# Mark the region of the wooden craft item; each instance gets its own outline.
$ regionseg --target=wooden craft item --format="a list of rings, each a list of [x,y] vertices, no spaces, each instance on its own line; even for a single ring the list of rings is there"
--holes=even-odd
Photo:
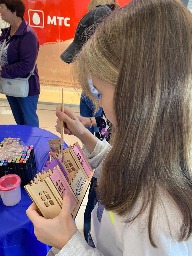
[[[68,175],[63,165],[59,160],[58,158],[54,158],[48,165],[49,166],[45,166],[43,170],[44,172],[48,172],[50,168],[52,170],[56,167],[54,166],[59,166],[60,169],[63,174],[67,180],[68,182]]]
[[[47,177],[46,179],[45,177],[45,181],[47,185],[51,191],[55,198],[57,198],[57,202],[59,203],[60,208],[62,208],[62,202],[63,200],[61,196],[56,187],[55,187],[53,182],[50,177]]]
[[[63,151],[64,136],[64,124],[65,123],[61,122],[61,162],[63,163],[64,158]],[[61,112],[65,111],[64,110],[64,98],[63,87],[62,89],[62,97],[61,108]]]
[[[60,155],[61,155],[61,139],[58,138],[58,139],[49,140],[49,142],[50,150],[52,154],[50,155],[52,158],[57,157]]]
[[[73,192],[68,182],[63,174],[60,169],[59,166],[56,166],[53,170],[53,172],[50,177],[50,178],[52,181],[60,196],[61,200],[61,206],[62,204],[63,198],[63,194],[66,189],[69,196],[70,196],[71,202],[71,212],[73,213],[74,210],[78,202],[78,201]]]
[[[50,219],[54,218],[54,217],[58,216],[61,210],[61,207],[55,196],[54,196],[52,192],[45,181],[40,181],[38,184],[34,183],[30,185],[26,185],[25,188],[29,195],[36,205],[39,211],[45,218]]]
[[[76,144],[68,148],[63,151],[64,160],[62,164],[56,157],[42,172],[37,174],[33,180],[29,184],[25,186],[25,188],[31,198],[37,206],[40,213],[46,218],[53,218],[57,216],[60,212],[62,207],[63,201],[63,194],[65,190],[70,197],[71,201],[71,213],[74,219],[77,214],[85,195],[90,183],[91,177],[92,179],[93,172],[82,151],[79,145],[76,142]]]
[[[81,164],[84,170],[87,175],[88,178],[91,179],[93,174],[93,171],[83,153],[83,152],[78,143],[76,143],[72,146],[73,152],[74,150],[76,157],[77,155],[78,160]]]
[[[81,162],[76,161],[75,157],[73,156],[75,155],[73,151],[73,150],[70,149],[72,148],[69,148],[65,149],[63,153],[64,155],[64,159],[63,163],[62,163],[67,173],[68,179],[69,184],[71,184],[71,182],[75,177],[79,169],[83,168],[82,167],[80,163]]]
[[[85,175],[84,171],[81,169],[79,169],[79,170],[75,177],[72,181],[71,183],[71,187],[74,193],[78,200],[78,201],[82,202],[87,190],[89,186],[89,180]]]

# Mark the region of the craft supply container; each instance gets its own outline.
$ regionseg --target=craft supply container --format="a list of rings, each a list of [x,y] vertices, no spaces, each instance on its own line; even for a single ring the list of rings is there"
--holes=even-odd
[[[9,206],[13,206],[17,204],[21,199],[21,189],[20,185],[21,183],[21,179],[18,175],[14,174],[9,174],[0,178],[0,192],[2,200],[4,205]]]

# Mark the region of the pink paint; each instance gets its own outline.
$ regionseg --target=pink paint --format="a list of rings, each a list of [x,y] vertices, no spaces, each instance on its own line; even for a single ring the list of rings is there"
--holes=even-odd
[[[72,146],[73,150],[78,158],[82,166],[88,177],[89,178],[91,178],[93,173],[93,171],[85,157],[83,152],[79,145],[77,144],[75,144]]]
[[[63,198],[63,194],[65,190],[66,190],[71,199],[72,210],[74,208],[76,204],[73,194],[71,192],[70,187],[65,177],[59,167],[55,167],[53,170],[53,174],[50,177],[50,178],[52,181],[54,185],[58,191],[61,197]]]

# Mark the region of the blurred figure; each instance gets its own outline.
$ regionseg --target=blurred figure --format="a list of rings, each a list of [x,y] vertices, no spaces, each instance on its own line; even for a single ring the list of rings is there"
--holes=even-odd
[[[114,5],[113,9],[114,8],[115,9],[119,7],[118,1],[114,0],[91,0],[88,6],[88,9],[89,11],[93,9],[97,6],[102,5],[106,5],[104,4],[109,5]]]
[[[1,55],[0,64],[0,75],[4,78],[25,78],[29,76],[30,72],[34,69],[33,75],[30,76],[29,81],[29,92],[28,97],[23,98],[17,97],[7,96],[7,99],[11,108],[14,118],[17,124],[22,125],[27,125],[37,127],[39,127],[39,120],[36,112],[40,89],[39,77],[37,68],[36,63],[37,58],[39,49],[39,43],[36,35],[34,31],[24,19],[25,6],[22,0],[0,0],[0,12],[2,19],[10,25],[8,28],[2,29],[2,33],[0,39],[0,46],[1,48],[5,39],[6,43]]]

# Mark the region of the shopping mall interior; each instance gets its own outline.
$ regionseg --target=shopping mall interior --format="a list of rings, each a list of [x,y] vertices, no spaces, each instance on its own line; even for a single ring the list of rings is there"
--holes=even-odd
[[[174,79],[166,80],[169,81],[161,84],[160,76],[164,78],[164,68],[161,73],[158,69],[162,68],[160,64],[165,60],[166,66],[169,61],[174,59],[180,64],[179,57],[166,59],[170,49],[174,57],[174,47],[179,51],[178,48],[185,49],[181,47],[190,40],[184,42],[183,38],[178,36],[183,33],[186,37],[191,35],[192,22],[190,24],[190,32],[185,34],[185,29],[180,33],[180,26],[185,25],[184,21],[188,21],[188,16],[192,15],[190,14],[189,10],[192,12],[192,0],[182,0],[183,4],[188,7],[189,10],[180,4],[182,8],[177,8],[188,11],[186,13],[191,15],[183,15],[184,20],[180,25],[176,16],[175,20],[173,19],[177,25],[177,21],[179,25],[178,31],[173,39],[173,47],[162,48],[167,45],[163,40],[171,42],[169,39],[174,31],[175,24],[172,23],[171,18],[167,22],[170,22],[170,26],[161,26],[161,22],[164,22],[160,15],[158,16],[159,10],[163,6],[163,15],[167,7],[164,3],[169,2],[169,0],[159,0],[161,3],[158,5],[158,0],[149,0],[149,4],[155,8],[158,6],[159,9],[155,10],[154,14],[147,11],[152,9],[147,9],[145,22],[140,20],[140,15],[137,17],[137,8],[133,7],[133,13],[130,16],[131,23],[135,16],[139,20],[138,27],[136,26],[137,32],[134,29],[130,30],[130,27],[127,28],[128,14],[127,15],[125,21],[123,20],[123,11],[121,18],[123,22],[122,29],[126,27],[126,33],[122,33],[119,28],[115,28],[114,38],[113,38],[113,26],[110,31],[110,36],[106,35],[106,39],[97,44],[97,40],[100,40],[100,35],[105,35],[105,32],[94,38],[95,40],[92,46],[98,46],[96,48],[94,57],[98,57],[100,65],[103,55],[107,53],[107,58],[104,60],[97,74],[99,74],[97,77],[93,71],[92,79],[99,83],[100,81],[102,90],[105,91],[105,106],[108,110],[108,114],[112,116],[113,124],[117,126],[112,129],[112,124],[106,119],[104,111],[102,113],[104,115],[106,124],[109,124],[103,127],[101,122],[97,129],[99,132],[107,135],[104,137],[104,140],[108,139],[108,134],[110,138],[111,131],[122,131],[115,134],[112,147],[110,145],[111,140],[107,143],[88,135],[88,143],[91,137],[95,150],[92,149],[89,161],[93,161],[95,170],[99,166],[103,167],[103,159],[104,159],[104,169],[102,171],[102,178],[105,177],[99,188],[104,200],[106,209],[99,203],[96,205],[97,195],[96,178],[92,178],[93,173],[81,149],[77,152],[69,154],[73,161],[68,161],[66,166],[61,164],[56,178],[61,177],[58,179],[63,188],[59,190],[51,178],[55,169],[53,168],[49,174],[50,169],[46,172],[49,173],[42,182],[38,175],[35,177],[35,172],[33,178],[29,180],[28,185],[31,186],[34,184],[42,185],[43,182],[46,184],[46,189],[30,195],[29,190],[22,188],[21,197],[15,205],[7,205],[3,202],[3,191],[9,191],[9,185],[5,184],[6,189],[3,188],[0,181],[0,220],[2,220],[0,225],[0,256],[46,256],[50,248],[48,243],[46,243],[47,236],[52,241],[50,237],[53,237],[49,229],[43,238],[43,242],[38,238],[38,232],[35,232],[34,218],[35,221],[40,217],[42,221],[50,221],[51,225],[57,223],[57,216],[67,217],[59,213],[61,212],[62,205],[64,205],[61,197],[67,186],[73,197],[71,205],[75,202],[82,202],[75,220],[71,218],[75,210],[71,208],[68,210],[68,220],[71,220],[70,224],[74,226],[74,221],[81,234],[75,231],[61,247],[64,253],[54,255],[155,256],[160,254],[161,256],[170,255],[170,256],[182,255],[182,256],[192,256],[192,240],[191,239],[192,227],[191,216],[192,216],[192,208],[190,200],[191,189],[190,167],[186,163],[189,160],[184,153],[190,153],[185,149],[184,138],[181,144],[179,135],[174,145],[168,153],[173,157],[167,160],[164,149],[165,142],[162,148],[157,146],[160,144],[155,143],[161,141],[161,138],[168,138],[167,134],[170,133],[172,126],[170,125],[170,130],[167,128],[171,122],[168,123],[164,130],[158,127],[161,126],[161,122],[157,119],[163,116],[162,123],[166,123],[169,117],[166,119],[167,110],[164,105],[172,97],[170,101],[177,95],[174,90],[173,96],[171,93],[175,85],[169,90],[168,86]],[[36,129],[47,132],[59,140],[59,151],[62,152],[61,143],[64,141],[69,146],[78,142],[81,148],[83,143],[79,139],[72,135],[65,134],[61,137],[61,134],[56,131],[56,108],[58,105],[63,105],[71,109],[76,115],[80,114],[80,99],[83,92],[79,82],[76,79],[73,60],[75,60],[75,52],[77,49],[74,50],[74,59],[68,62],[61,58],[61,54],[74,42],[74,35],[78,34],[79,30],[76,30],[78,23],[87,11],[87,7],[90,0],[21,0],[25,2],[26,8],[25,16],[22,17],[20,24],[27,20],[28,23],[36,33],[35,37],[37,41],[36,48],[37,52],[34,59],[38,72],[31,75],[35,75],[38,81],[35,86],[38,91],[38,86],[40,84],[40,92],[37,106],[37,114],[39,119],[39,128],[29,126],[30,130]],[[14,132],[15,127],[25,127],[20,125],[17,125],[5,94],[0,93],[0,127],[3,127],[2,134],[0,134],[4,141],[3,133],[8,129],[9,125]],[[11,163],[17,164],[17,168],[11,166],[9,170],[13,171],[12,174],[20,174],[16,173],[20,167],[22,171],[24,170],[23,159],[12,159],[10,162],[9,156],[5,148],[5,158],[0,158],[0,178],[7,176],[8,172],[4,165]],[[87,232],[89,243],[84,244],[84,215],[87,204],[89,200],[95,208],[94,211],[90,210],[90,217],[92,212],[92,227],[94,227],[92,232]],[[6,61],[4,62],[2,55],[0,59],[0,72],[3,73],[1,66],[5,68],[6,65],[11,66],[8,62],[8,50],[11,44],[10,42],[15,34],[11,35],[11,28],[9,38],[3,38],[2,43],[0,39],[1,49],[4,40],[8,45],[5,51]],[[38,206],[42,204],[51,210],[52,205],[59,205],[59,212],[56,216],[47,219]],[[130,38],[135,36],[135,41],[131,41],[131,47],[134,49],[133,56],[130,50],[130,56],[124,56],[128,52],[127,41],[128,36],[123,38],[123,40],[118,42],[118,46],[115,40],[119,40],[115,33],[120,32],[123,36],[129,34]],[[116,9],[129,4],[131,0],[119,0],[118,4],[114,4],[115,1],[111,0],[112,3],[107,3],[107,8],[113,8],[110,12],[116,12]],[[43,168],[55,160],[53,156],[52,160],[49,151],[51,148],[49,143],[51,141],[45,136],[47,145]],[[147,70],[147,65],[153,64],[151,69],[157,71],[152,79],[140,79],[141,76],[143,78],[143,70]],[[147,62],[151,54],[151,48],[148,47],[148,42],[154,41],[154,56],[159,54],[159,66],[156,65],[156,60]],[[143,28],[148,17],[153,17],[160,25],[151,30],[151,19],[148,26],[147,33]],[[31,218],[25,213],[32,201],[36,202],[37,208],[30,211],[35,215]],[[50,197],[46,197],[39,192],[45,192],[48,187],[54,198],[54,191],[58,196],[55,196],[55,201],[49,201]],[[181,130],[182,133],[186,124],[180,123],[176,124],[173,130],[177,136]],[[9,26],[8,23],[3,21],[0,16],[0,30]],[[171,115],[174,110],[172,104],[169,110],[171,117],[180,117],[181,112]],[[130,108],[127,107],[127,98],[134,102],[132,103],[131,116],[129,112]],[[88,128],[96,129],[93,124],[92,119],[89,117],[90,125],[86,124]],[[102,79],[106,74],[110,76],[113,73],[111,80]],[[160,32],[167,29],[168,33],[162,38]],[[91,174],[89,177],[83,164],[83,160]],[[53,227],[58,228],[58,233],[62,234],[62,239],[64,235],[63,231],[61,232],[58,224]],[[110,63],[112,56],[110,51],[115,54],[116,60]],[[89,187],[94,196],[88,200]],[[102,102],[104,97],[98,88],[97,97],[102,97]],[[144,58],[143,49],[150,48],[146,54],[147,58]],[[148,105],[151,105],[155,109],[148,113]],[[95,91],[97,87],[89,83],[91,90]],[[128,65],[128,57],[133,61],[134,65]],[[114,39],[114,49],[110,40],[110,43],[107,40],[110,38]],[[83,200],[79,200],[82,191],[85,191]],[[96,58],[88,63],[87,71]],[[120,121],[116,122],[117,109],[120,114],[118,117]],[[3,15],[3,9],[0,1],[0,14]],[[138,41],[139,32],[143,36],[142,40]],[[40,140],[41,135],[35,135],[36,141]],[[108,88],[112,96],[110,98],[106,92]],[[68,181],[72,171],[74,176],[71,178],[71,183]],[[145,33],[150,35],[150,40],[145,38]],[[122,48],[117,51],[117,48],[122,41]],[[144,5],[144,1],[135,0],[135,3],[142,3]],[[134,62],[136,55],[141,62]],[[43,169],[38,170],[43,176],[45,173]],[[89,32],[95,27],[91,25],[87,31]],[[155,43],[162,46],[158,49],[155,48]],[[174,158],[174,151],[180,151],[177,158],[177,153]],[[118,23],[118,16],[115,16],[114,22]],[[179,162],[172,166],[171,160]],[[89,227],[91,217],[86,219]],[[110,157],[105,158],[106,154],[110,151]],[[78,253],[78,249],[84,250],[82,254]],[[181,58],[181,62],[185,63],[186,58]],[[90,78],[90,72],[87,74],[84,80],[87,80],[88,75]],[[151,104],[153,97],[157,100],[154,101],[154,105]],[[161,133],[157,134],[155,129],[158,128]],[[121,136],[121,140],[117,140],[117,134]],[[105,160],[113,160],[114,165]],[[71,52],[66,54],[70,60]],[[95,8],[101,8],[100,2]],[[152,84],[148,91],[148,82]],[[70,254],[65,253],[65,249],[72,253]],[[174,177],[174,172],[176,168],[178,171]],[[177,212],[176,206],[179,206],[180,211]],[[140,48],[135,47],[137,41]],[[141,59],[138,57],[142,49]],[[44,146],[42,143],[38,153]],[[14,74],[14,77],[5,77],[5,78],[17,78]],[[174,7],[175,2],[170,0]],[[138,88],[135,85],[136,81],[138,82]],[[175,13],[170,9],[171,15]],[[103,46],[107,42],[107,47],[105,48]],[[135,80],[128,79],[132,76]],[[91,247],[96,245],[96,250]],[[158,30],[159,34],[158,36],[155,33]],[[80,36],[80,42],[84,36]],[[99,53],[99,45],[102,50]],[[181,97],[181,103],[185,97]],[[175,104],[175,110],[179,105]],[[175,129],[181,125],[181,129]],[[156,240],[154,244],[153,234]],[[0,148],[3,148],[3,144],[0,145]],[[143,10],[139,13],[143,15]],[[153,90],[156,86],[158,90]],[[159,171],[159,166],[163,168]],[[149,187],[153,185],[153,190]],[[178,200],[184,198],[185,201]],[[44,229],[40,225],[41,231]],[[92,239],[92,234],[96,240]],[[119,87],[121,92],[118,94]],[[142,141],[141,148],[139,143]],[[184,79],[181,79],[181,85]],[[103,122],[103,116],[100,116]],[[56,156],[60,156],[60,161],[62,154]],[[156,247],[156,241],[159,243]],[[80,176],[78,171],[81,170]],[[165,74],[169,69],[165,70]],[[182,90],[178,90],[180,94]],[[144,138],[146,135],[146,143]],[[153,151],[153,147],[157,150]],[[48,200],[50,204],[46,204]],[[154,40],[151,40],[151,35]],[[180,69],[180,66],[175,66]],[[183,65],[184,68],[188,65]],[[175,69],[171,74],[174,74]],[[109,75],[106,70],[109,70]],[[101,72],[103,77],[100,77]],[[159,95],[154,95],[159,92]],[[116,103],[121,101],[121,104]],[[96,137],[102,140],[101,137]],[[156,157],[159,160],[156,162]],[[90,231],[90,226],[87,231]],[[107,22],[103,24],[106,26]],[[150,91],[149,96],[147,92]],[[166,127],[168,132],[166,134]],[[16,149],[14,152],[18,153]],[[75,169],[74,166],[79,167]],[[115,179],[119,181],[116,183]],[[60,181],[64,180],[66,183]],[[166,135],[163,137],[161,134]],[[67,165],[66,171],[64,170]],[[122,8],[124,11],[126,8]],[[86,40],[90,38],[86,37]],[[88,79],[88,83],[91,79]],[[120,96],[117,101],[117,97]],[[162,109],[160,109],[162,103]],[[157,110],[155,108],[157,104]],[[177,120],[173,124],[177,123]],[[162,153],[162,159],[160,159]],[[155,167],[150,169],[149,167]],[[144,195],[144,199],[141,198]],[[159,208],[155,208],[157,205]],[[175,234],[172,236],[172,232]],[[57,239],[57,242],[61,240]]]

